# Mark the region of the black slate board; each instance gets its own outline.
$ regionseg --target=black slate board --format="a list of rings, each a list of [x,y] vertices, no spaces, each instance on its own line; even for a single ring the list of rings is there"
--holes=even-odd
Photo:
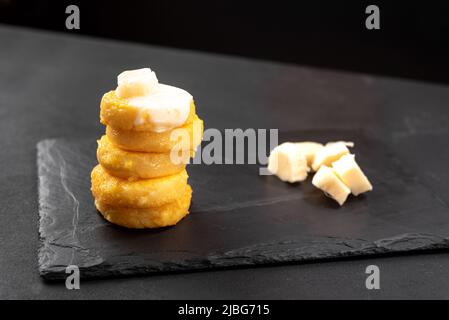
[[[312,186],[309,178],[305,183],[291,185],[281,182],[274,176],[258,176],[259,165],[190,165],[188,171],[194,192],[190,215],[174,227],[154,230],[131,230],[115,226],[107,222],[96,212],[90,191],[90,171],[95,164],[96,136],[89,139],[57,139],[41,141],[38,146],[40,237],[39,272],[46,279],[66,279],[65,267],[71,264],[79,266],[82,278],[141,274],[269,264],[442,248],[449,248],[449,208],[409,170],[388,147],[357,132],[319,131],[282,133],[279,140],[311,140],[324,142],[341,139],[355,141],[357,159],[373,184],[374,192],[351,199],[341,208]]]

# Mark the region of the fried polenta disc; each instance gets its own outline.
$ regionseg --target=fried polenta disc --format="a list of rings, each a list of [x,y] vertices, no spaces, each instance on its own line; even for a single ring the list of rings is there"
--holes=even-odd
[[[142,108],[132,106],[127,104],[127,100],[117,97],[114,90],[103,95],[100,107],[100,121],[102,124],[123,130],[148,131],[152,131],[154,128],[154,122],[148,113],[141,114]],[[190,112],[184,124],[185,125],[191,123],[195,115],[195,107],[193,99],[190,106]],[[136,124],[136,119],[139,119],[138,124]]]
[[[172,158],[171,153],[156,153],[134,152],[127,151],[119,148],[109,141],[108,137],[105,135],[98,140],[97,157],[98,161],[106,171],[114,176],[130,180],[145,179],[161,177],[178,173],[185,169],[190,157],[190,152],[182,152],[178,153],[176,158]]]
[[[159,133],[150,131],[145,131],[123,130],[115,127],[109,126],[106,127],[106,134],[110,141],[120,148],[125,150],[143,152],[166,153],[171,151],[176,145],[178,149],[185,150],[183,149],[193,150],[201,143],[203,132],[203,121],[195,114],[193,121],[181,127],[171,130]],[[184,131],[187,138],[181,138],[185,135],[178,135],[175,133]]]
[[[172,202],[159,206],[148,208],[136,208],[118,207],[109,205],[97,200],[95,202],[96,207],[106,220],[114,224],[129,228],[156,228],[170,226],[177,224],[180,220],[188,214],[191,200],[192,190],[188,184],[184,193],[180,194],[177,199]]]
[[[97,165],[92,171],[91,176],[92,188],[91,188],[94,198],[101,202],[112,206],[138,208],[150,208],[160,206],[176,200],[186,189],[188,176],[186,170],[183,170],[179,173],[163,177],[143,180],[131,181],[119,178],[109,174],[101,165]]]

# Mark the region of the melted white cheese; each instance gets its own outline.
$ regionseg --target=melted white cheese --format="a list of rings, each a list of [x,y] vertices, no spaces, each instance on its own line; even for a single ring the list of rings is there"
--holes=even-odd
[[[193,97],[185,90],[175,87],[159,83],[155,74],[148,68],[122,72],[118,78],[118,86],[115,93],[121,98],[126,100],[128,105],[139,108],[139,112],[134,122],[136,126],[143,125],[146,119],[150,119],[152,126],[152,131],[159,132],[164,132],[183,125],[186,121],[190,112],[190,107]]]

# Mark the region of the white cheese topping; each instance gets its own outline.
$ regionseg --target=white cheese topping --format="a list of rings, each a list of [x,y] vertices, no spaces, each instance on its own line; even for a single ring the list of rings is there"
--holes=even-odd
[[[118,77],[118,86],[116,90],[117,96],[127,100],[128,105],[141,109],[135,120],[135,126],[143,125],[146,119],[150,119],[154,132],[164,132],[183,125],[186,121],[189,115],[191,102],[193,98],[187,91],[179,88],[159,83],[155,73],[148,68],[122,72]]]

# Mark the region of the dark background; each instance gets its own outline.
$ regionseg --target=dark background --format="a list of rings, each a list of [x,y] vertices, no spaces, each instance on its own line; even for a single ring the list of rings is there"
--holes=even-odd
[[[60,1],[0,0],[0,23],[20,25],[131,41],[243,56],[330,68],[349,70],[439,82],[449,83],[449,1],[289,1],[235,1],[223,0],[211,1],[137,0],[117,1]],[[81,14],[81,30],[65,30],[65,7],[70,4],[78,4]],[[365,25],[365,9],[370,3],[380,6],[381,30],[366,30]]]

